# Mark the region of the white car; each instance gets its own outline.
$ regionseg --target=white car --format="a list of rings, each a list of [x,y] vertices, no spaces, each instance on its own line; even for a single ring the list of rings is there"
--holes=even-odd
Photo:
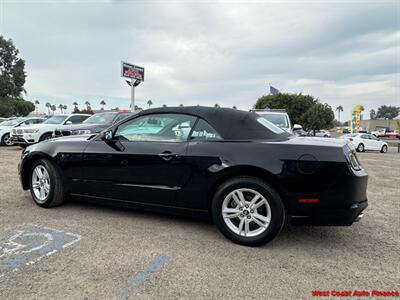
[[[294,134],[293,133],[293,129],[299,129],[303,128],[301,126],[296,124],[295,124],[292,129],[292,125],[289,117],[287,113],[284,109],[254,109],[250,111],[252,111],[256,113],[268,121],[279,127],[287,132]]]
[[[40,124],[23,127],[13,130],[11,134],[11,140],[14,144],[18,144],[23,147],[32,144],[40,142],[44,140],[52,138],[54,130],[62,125],[66,125],[79,124],[91,116],[87,114],[70,114],[68,115],[55,115]]]
[[[318,130],[317,132],[316,130],[315,136],[320,137],[331,137],[331,135],[329,131],[327,130]]]
[[[358,152],[363,152],[368,150],[372,150],[379,151],[385,154],[388,150],[388,144],[385,142],[380,140],[375,136],[371,134],[365,133],[356,133],[354,134],[346,134],[340,137],[341,138],[347,139]]]
[[[22,126],[26,126],[34,124],[39,124],[41,123],[46,119],[37,117],[33,117],[31,118],[18,118],[10,120],[3,121],[0,125],[0,145],[3,146],[9,146],[13,144],[11,140],[11,133],[14,128],[18,128]]]

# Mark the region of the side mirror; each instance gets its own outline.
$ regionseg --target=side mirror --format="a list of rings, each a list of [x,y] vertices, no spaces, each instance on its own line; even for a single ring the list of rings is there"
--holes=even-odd
[[[74,124],[70,121],[68,121],[64,124],[69,125]]]
[[[298,124],[294,124],[293,129],[294,130],[298,130],[302,129],[302,126]]]
[[[100,136],[101,140],[102,140],[108,145],[114,149],[121,152],[125,150],[125,148],[119,140],[114,138],[113,135],[113,131],[111,130],[101,131]]]

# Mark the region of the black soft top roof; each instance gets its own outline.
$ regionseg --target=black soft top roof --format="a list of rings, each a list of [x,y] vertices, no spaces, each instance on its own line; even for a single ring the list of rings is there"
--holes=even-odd
[[[258,139],[281,139],[291,135],[286,133],[280,134],[276,134],[258,122],[257,120],[260,116],[253,112],[249,112],[228,108],[221,108],[198,106],[191,106],[189,107],[167,107],[148,109],[140,112],[139,115],[162,113],[177,113],[193,115],[201,118],[205,120],[216,129],[219,134],[225,139],[237,139],[241,140]]]

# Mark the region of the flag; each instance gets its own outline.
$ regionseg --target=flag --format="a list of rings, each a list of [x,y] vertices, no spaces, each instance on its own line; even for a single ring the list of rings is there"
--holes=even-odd
[[[274,95],[280,93],[280,91],[276,88],[270,85],[270,94]]]

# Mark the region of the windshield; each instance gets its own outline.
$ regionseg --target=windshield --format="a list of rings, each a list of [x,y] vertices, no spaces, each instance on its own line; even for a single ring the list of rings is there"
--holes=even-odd
[[[56,115],[58,116],[54,116],[48,119],[41,124],[61,124],[67,117],[68,116]]]
[[[288,132],[282,129],[266,119],[267,118],[261,117],[257,119],[258,122],[271,131],[277,134],[288,133]]]
[[[24,119],[18,118],[16,119],[10,120],[2,122],[1,125],[2,126],[12,126],[16,125],[22,121]]]
[[[84,121],[83,123],[88,124],[98,124],[111,123],[112,121],[115,117],[117,113],[115,112],[110,112],[106,113],[99,113],[95,114]]]
[[[289,128],[288,120],[286,115],[281,114],[267,113],[258,113],[259,115],[268,121],[281,128]]]

